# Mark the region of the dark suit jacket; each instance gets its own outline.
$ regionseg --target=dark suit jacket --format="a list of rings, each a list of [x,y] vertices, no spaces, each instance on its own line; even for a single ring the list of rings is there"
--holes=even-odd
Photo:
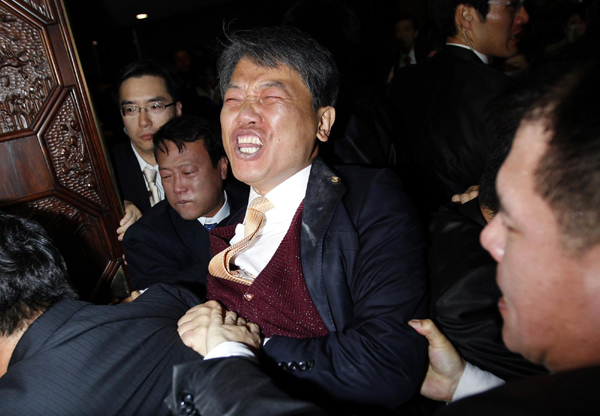
[[[90,415],[106,416],[111,415],[169,415],[168,410],[163,401],[170,391],[173,365],[196,360],[201,357],[183,344],[177,332],[177,321],[199,299],[185,289],[166,286],[155,286],[132,303],[112,306],[99,306],[73,300],[62,301],[51,307],[32,323],[20,340],[12,355],[7,373],[0,378],[0,415],[45,415],[49,416]]]
[[[306,386],[299,388],[299,384],[313,385],[331,401],[331,397],[345,402],[387,405],[397,405],[406,401],[418,392],[426,367],[427,341],[406,324],[409,319],[425,317],[427,297],[423,241],[414,211],[404,194],[398,177],[390,171],[352,167],[339,167],[339,174],[329,168],[319,157],[313,161],[303,209],[301,235],[301,259],[306,285],[317,310],[331,334],[323,337],[300,339],[274,336],[265,344],[264,351],[270,362],[276,363],[288,373],[292,374],[296,394],[308,391]],[[239,222],[244,215],[243,211],[230,220],[230,224]]]
[[[170,205],[166,199],[157,204],[126,231],[123,241],[123,246],[131,280],[136,289],[144,289],[155,283],[179,284],[190,289],[203,300],[206,292],[206,278],[208,271],[208,265],[212,257],[210,250],[208,231],[196,220],[184,220]],[[232,213],[247,203],[249,189],[245,186],[241,187],[227,186],[228,202]]]
[[[432,318],[465,359],[471,363],[505,380],[510,380],[535,375],[548,373],[544,367],[533,364],[521,356],[508,350],[502,339],[502,318],[497,306],[501,293],[496,282],[496,262],[480,244],[479,237],[486,223],[479,208],[479,200],[476,198],[463,205],[451,203],[440,208],[433,228],[429,262]]]
[[[148,190],[137,159],[134,153],[129,140],[114,146],[111,153],[114,171],[119,189],[122,198],[131,202],[145,215],[151,208]]]
[[[510,83],[510,78],[499,71],[483,63],[472,51],[454,46],[448,46],[430,59],[425,60],[416,65],[406,66],[395,76],[390,89],[390,98],[403,127],[399,153],[402,158],[400,162],[408,192],[416,196],[416,202],[422,211],[435,212],[439,206],[449,201],[453,194],[462,192],[470,186],[478,183],[490,150],[490,140],[484,129],[485,111],[492,99]]]
[[[168,403],[175,415],[186,416],[195,409],[202,416],[242,415],[247,416],[265,416],[274,415],[285,416],[289,415],[300,416],[326,415],[324,411],[310,402],[296,399],[283,392],[270,377],[265,374],[256,363],[247,358],[233,357],[222,359],[214,359],[178,365],[174,369],[174,381],[172,394],[169,398]]]
[[[482,415],[491,416],[560,416],[571,415],[575,416],[598,415],[600,407],[600,367],[596,366],[516,381],[478,395],[466,398],[443,408],[435,415],[444,416],[478,416]]]
[[[319,154],[329,165],[358,165],[382,168],[387,167],[395,169],[397,164],[396,141],[398,136],[397,125],[393,112],[388,103],[380,98],[366,86],[356,83],[348,77],[343,77],[341,81],[340,92],[336,109],[336,119],[328,141],[320,144]]]
[[[203,393],[193,395],[187,386],[174,384],[171,400],[175,403],[176,414],[186,415],[185,410],[196,407],[202,416],[223,415],[235,416],[242,415],[280,416],[295,415],[323,415],[323,410],[305,401],[294,399],[282,392],[277,385],[250,360],[243,358],[225,358],[185,364],[176,367],[175,373],[178,379],[193,380],[194,386]],[[600,389],[600,366],[582,369],[517,381],[475,396],[470,397],[440,408],[436,416],[537,416],[596,415],[600,406],[600,400],[597,393]]]

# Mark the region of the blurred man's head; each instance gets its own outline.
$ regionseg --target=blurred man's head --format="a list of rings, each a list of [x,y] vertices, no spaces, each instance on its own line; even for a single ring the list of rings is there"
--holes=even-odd
[[[404,53],[408,53],[413,50],[418,33],[418,26],[415,18],[407,14],[399,17],[394,27],[394,40],[397,47]]]
[[[41,226],[33,221],[0,212],[0,344],[2,337],[8,337],[26,329],[34,319],[50,307],[61,300],[78,298],[76,294],[70,286],[67,280],[67,270],[64,260]]]
[[[335,118],[335,103],[339,86],[338,75],[334,60],[330,53],[305,33],[290,27],[272,27],[248,31],[240,31],[230,36],[230,43],[221,56],[218,67],[221,90],[224,95],[224,104],[221,114],[223,144],[237,179],[253,187],[262,195],[310,164],[318,152],[317,139],[326,142]]]
[[[439,29],[446,35],[449,42],[463,44],[488,57],[508,58],[518,53],[518,44],[523,26],[528,22],[529,17],[523,5],[523,0],[434,0],[433,7],[434,19]]]
[[[504,319],[503,338],[510,349],[554,371],[600,364],[600,237],[600,104],[596,98],[600,92],[600,81],[597,76],[598,65],[565,75],[527,111],[515,138],[510,154],[500,170],[497,185],[500,207],[498,214],[482,233],[482,244],[498,262],[498,284],[503,294],[499,307]]]
[[[173,118],[181,115],[182,106],[180,101],[179,85],[173,73],[163,66],[153,61],[144,59],[132,63],[123,69],[118,80],[118,100],[125,130],[131,140],[134,147],[143,159],[154,166],[154,158],[152,138],[154,133],[168,121]]]
[[[213,217],[220,209],[224,203],[223,181],[227,175],[228,164],[221,141],[218,129],[207,120],[190,115],[186,115],[170,120],[154,135],[154,150],[166,197],[169,203],[184,219],[191,220],[201,217]]]

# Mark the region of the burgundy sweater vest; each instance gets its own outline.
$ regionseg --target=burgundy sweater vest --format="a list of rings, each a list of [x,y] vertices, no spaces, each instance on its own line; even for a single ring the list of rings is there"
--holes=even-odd
[[[300,258],[300,231],[303,203],[301,203],[283,240],[270,261],[250,286],[219,278],[209,275],[207,285],[208,299],[220,301],[229,310],[236,311],[238,315],[244,317],[249,321],[259,325],[265,337],[277,335],[296,338],[320,337],[328,334],[328,330],[317,311],[313,303],[305,283]],[[210,230],[210,244],[213,255],[227,248],[235,233],[235,225]]]

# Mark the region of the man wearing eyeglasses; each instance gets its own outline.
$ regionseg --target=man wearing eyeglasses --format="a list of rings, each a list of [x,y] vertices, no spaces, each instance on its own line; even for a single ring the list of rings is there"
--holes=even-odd
[[[172,118],[181,116],[182,105],[179,99],[179,86],[174,75],[166,68],[151,60],[139,60],[125,67],[119,77],[118,100],[126,134],[130,137],[130,142],[117,145],[113,150],[114,166],[125,207],[125,214],[117,231],[120,241],[128,228],[154,205],[164,199],[164,193],[153,149],[153,136],[156,131]]]
[[[453,194],[461,193],[470,186],[479,182],[490,147],[490,141],[483,128],[486,108],[489,102],[510,83],[510,78],[488,65],[495,58],[507,58],[516,54],[522,30],[529,18],[521,0],[434,0],[432,8],[434,20],[439,30],[446,38],[446,46],[432,58],[413,66],[409,66],[398,72],[392,84],[390,94],[404,128],[405,134],[399,154],[403,157],[407,190],[413,194],[425,216],[436,211],[439,206],[449,200]]]

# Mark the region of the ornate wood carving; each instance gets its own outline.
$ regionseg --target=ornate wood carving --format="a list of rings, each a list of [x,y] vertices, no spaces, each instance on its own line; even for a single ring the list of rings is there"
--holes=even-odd
[[[34,219],[42,224],[65,258],[73,284],[83,299],[106,303],[114,298],[126,296],[129,283],[120,273],[122,249],[115,232],[122,214],[118,197],[112,181],[99,134],[85,86],[80,83],[84,79],[74,49],[62,0],[0,0],[0,180],[0,205],[3,211]]]
[[[77,193],[98,204],[102,205],[97,188],[96,176],[94,175],[87,146],[78,120],[74,110],[73,98],[69,95],[62,105],[50,128],[43,137],[48,147],[50,155],[59,183],[66,188]]]
[[[53,16],[51,14],[50,9],[44,0],[18,0],[18,2],[23,3],[24,7],[28,8],[35,13],[47,19],[53,19]]]
[[[4,6],[0,4],[0,124],[1,132],[5,133],[12,132],[29,128],[42,108],[50,92],[56,83],[48,62],[41,34],[39,29],[30,25],[27,21],[17,16]]]

